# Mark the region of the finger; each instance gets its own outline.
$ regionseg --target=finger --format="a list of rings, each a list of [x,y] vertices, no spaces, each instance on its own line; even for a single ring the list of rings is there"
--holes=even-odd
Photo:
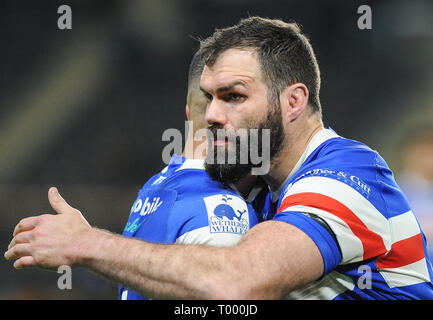
[[[13,235],[14,236],[19,233],[25,231],[31,230],[32,229],[38,224],[40,217],[41,216],[36,216],[32,217],[29,217],[21,220],[17,225],[14,230]]]
[[[36,262],[34,258],[31,256],[24,256],[15,261],[13,265],[15,269],[21,269],[23,268],[36,266]]]
[[[30,246],[31,245],[27,243],[23,243],[21,244],[17,244],[9,249],[4,255],[4,257],[8,260],[17,259],[23,256],[29,256],[31,253]]]
[[[33,240],[33,235],[32,231],[25,231],[17,234],[15,236],[10,243],[8,247],[8,249],[9,249],[17,244],[22,243],[29,243],[32,238]]]
[[[48,197],[51,207],[59,214],[72,211],[72,210],[76,210],[70,206],[61,196],[58,191],[56,187],[51,187],[48,192]]]

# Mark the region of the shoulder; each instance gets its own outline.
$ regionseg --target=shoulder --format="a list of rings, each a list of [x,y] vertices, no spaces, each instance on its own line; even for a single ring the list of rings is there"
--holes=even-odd
[[[185,171],[178,174],[174,180],[174,176],[168,181],[168,185],[177,192],[177,200],[173,209],[174,215],[170,218],[176,220],[198,218],[201,220],[206,221],[216,213],[220,212],[222,215],[226,215],[227,218],[232,219],[245,212],[254,212],[250,204],[244,198],[231,188],[211,179],[204,171],[192,172]]]
[[[382,176],[387,178],[389,183],[392,183],[392,173],[385,162],[379,154],[361,142],[356,141],[339,137],[327,141],[318,147],[310,156],[301,167],[287,182],[283,190],[283,197],[292,190],[293,192],[293,187],[300,188],[305,191],[335,190],[335,192],[352,193],[358,193],[366,199],[377,198],[376,200],[380,200],[380,194],[382,190],[382,183],[383,179],[378,179]]]
[[[327,196],[344,204],[348,203],[353,206],[356,202],[361,207],[373,209],[388,217],[410,209],[406,199],[395,181],[393,174],[385,161],[377,151],[373,150],[363,143],[353,140],[342,138],[334,138],[321,145],[286,184],[280,197],[281,201],[289,195],[308,192]]]
[[[204,172],[185,172],[177,176],[177,179],[172,179],[171,184],[177,192],[177,199],[172,208],[168,221],[169,236],[174,240],[195,230],[201,229],[207,234],[212,234],[212,237],[225,234],[232,234],[240,236],[246,233],[249,228],[257,223],[257,217],[251,205],[234,190],[219,183],[213,180]]]
[[[378,153],[361,143],[352,140],[340,138],[333,141],[328,141],[318,148],[312,159],[308,159],[304,165],[294,175],[285,186],[279,200],[277,219],[291,217],[293,212],[297,212],[313,214],[321,218],[328,224],[339,239],[339,244],[343,254],[343,261],[351,262],[382,254],[388,250],[391,242],[388,219],[406,212],[411,211],[407,201],[395,182],[391,172],[385,162]]]
[[[306,162],[306,165],[312,165],[325,164],[330,167],[355,167],[361,165],[370,165],[374,166],[376,163],[376,158],[380,155],[373,149],[361,142],[354,140],[341,137],[335,137],[337,138],[330,139],[319,146]]]

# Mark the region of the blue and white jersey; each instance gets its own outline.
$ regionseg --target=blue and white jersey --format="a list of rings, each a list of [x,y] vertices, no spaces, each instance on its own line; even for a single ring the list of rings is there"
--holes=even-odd
[[[204,160],[187,159],[174,154],[169,165],[158,174],[154,176],[142,187],[131,209],[129,219],[123,232],[123,236],[136,238],[155,243],[164,244],[186,244],[207,245],[225,247],[236,245],[245,233],[258,222],[255,212],[250,205],[235,191],[210,178],[204,170]],[[137,293],[121,286],[119,286],[119,298],[125,300],[146,299]]]
[[[314,136],[296,165],[281,188],[270,196],[278,205],[277,213],[271,219],[291,224],[302,230],[315,242],[321,253],[324,263],[324,274],[319,280],[288,294],[287,299],[433,299],[432,268],[427,252],[425,237],[415,216],[410,207],[406,198],[396,183],[392,173],[381,156],[376,152],[359,142],[343,138],[330,129],[323,129]],[[266,209],[272,205],[266,202],[260,206]]]

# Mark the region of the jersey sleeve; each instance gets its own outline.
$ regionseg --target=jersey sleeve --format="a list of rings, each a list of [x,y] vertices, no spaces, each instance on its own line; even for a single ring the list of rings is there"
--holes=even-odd
[[[331,269],[337,265],[336,261],[343,265],[367,260],[385,253],[390,249],[390,234],[387,219],[372,203],[374,197],[380,197],[380,192],[375,193],[375,187],[366,183],[359,177],[346,172],[329,171],[328,174],[312,174],[304,176],[287,186],[280,201],[279,207],[274,219],[293,224],[309,235],[315,242],[322,254],[325,264],[330,264]],[[312,215],[323,220],[331,231],[326,233],[324,228],[319,230],[318,223],[312,223]],[[330,233],[335,235],[334,242],[336,246],[332,245]]]
[[[257,223],[257,218],[253,209],[245,200],[238,196],[227,194],[218,194],[205,197],[199,197],[177,202],[171,212],[167,230],[168,241],[178,244],[184,244],[207,245],[221,247],[227,247],[236,245],[244,234],[253,226]]]

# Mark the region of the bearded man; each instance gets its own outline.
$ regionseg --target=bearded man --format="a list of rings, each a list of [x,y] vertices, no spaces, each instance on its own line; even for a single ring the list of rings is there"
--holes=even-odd
[[[190,245],[161,245],[129,239],[88,226],[82,217],[52,190],[54,208],[59,214],[68,216],[67,223],[48,223],[23,220],[17,227],[16,237],[24,230],[33,229],[34,234],[25,247],[12,246],[5,256],[16,261],[18,267],[38,266],[56,267],[60,264],[83,267],[122,283],[148,297],[221,299],[433,299],[432,268],[426,253],[425,239],[417,221],[404,195],[394,180],[391,170],[378,153],[359,142],[343,138],[333,131],[323,127],[320,100],[320,72],[313,50],[308,40],[296,24],[251,16],[232,27],[218,30],[201,44],[201,55],[206,64],[201,77],[201,88],[207,98],[206,119],[212,131],[236,132],[242,129],[270,129],[269,171],[261,176],[269,187],[266,205],[271,211],[270,219],[251,228],[236,246],[225,248]],[[212,177],[229,185],[249,174],[255,166],[253,162],[232,164],[208,161],[207,170]],[[217,137],[211,142],[214,149],[208,160],[219,154],[227,154],[239,144]],[[36,236],[49,228],[52,232],[49,237],[45,234]],[[68,230],[69,237],[65,237],[60,230]]]

